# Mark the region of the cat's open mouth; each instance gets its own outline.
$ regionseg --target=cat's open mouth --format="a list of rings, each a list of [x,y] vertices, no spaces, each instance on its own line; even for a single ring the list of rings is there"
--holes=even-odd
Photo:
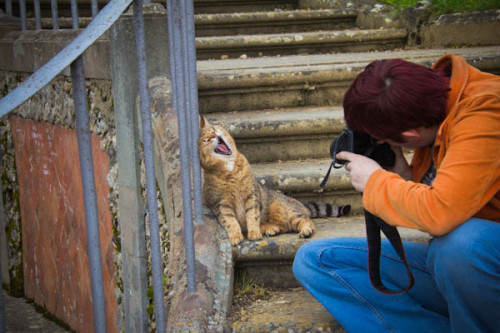
[[[232,154],[232,151],[222,138],[223,137],[217,137],[218,141],[217,145],[214,150],[215,153],[228,156]]]

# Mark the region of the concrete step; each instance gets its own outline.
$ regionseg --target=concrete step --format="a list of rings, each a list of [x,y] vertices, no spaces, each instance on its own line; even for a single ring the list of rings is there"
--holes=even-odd
[[[320,188],[320,184],[327,172],[331,162],[331,158],[326,159],[322,159],[299,161],[285,161],[281,162],[252,164],[252,170],[257,180],[263,185],[269,188],[277,190],[296,198],[303,202],[315,201],[329,203],[335,205],[343,205],[350,204],[352,213],[362,213],[361,195],[354,190],[351,184],[349,173],[344,168],[336,169],[332,169],[328,181],[323,189]]]
[[[329,9],[307,10],[288,10],[270,11],[264,12],[261,7],[258,12],[217,13],[209,14],[196,14],[195,18],[196,37],[219,36],[225,36],[245,34],[270,34],[313,31],[347,29],[354,28],[356,23],[357,11],[353,9]],[[59,17],[58,22],[61,29],[72,29],[72,17]],[[41,25],[43,29],[52,29],[52,21],[51,17],[41,17]],[[79,17],[79,26],[83,28],[87,26],[91,21],[93,17]],[[35,27],[35,18],[28,18],[29,26]]]
[[[259,35],[250,35],[207,37],[196,38],[197,59],[220,59],[221,57],[238,58],[243,55],[251,57],[285,55],[331,53],[336,52],[362,52],[394,49],[403,47],[406,43],[407,31],[403,29],[374,29],[368,30],[349,29],[344,30],[286,33]]]
[[[299,0],[194,0],[194,8],[196,14],[205,13],[225,13],[248,12],[283,10],[291,10],[299,8]]]
[[[297,56],[197,61],[200,112],[204,114],[218,112],[311,106],[341,105],[344,93],[353,80],[371,61],[379,59],[401,58],[428,66],[432,65],[438,57],[448,53],[453,53],[462,56],[479,69],[500,75],[500,46],[446,49],[408,50],[341,54],[307,55]]]
[[[291,268],[296,252],[300,246],[312,240],[333,238],[338,237],[366,237],[364,218],[360,215],[354,215],[339,218],[319,219],[314,220],[316,227],[316,232],[311,238],[307,239],[300,238],[296,233],[289,233],[280,235],[273,237],[266,237],[259,241],[251,241],[245,240],[237,246],[233,246],[233,256],[236,262],[235,267],[239,274],[245,274],[245,278],[265,287],[276,288],[287,288],[300,286],[293,276]],[[414,229],[399,228],[400,235],[403,240],[421,242],[425,242],[429,240],[429,235]]]
[[[327,30],[337,30],[354,28],[357,15],[357,11],[353,9],[325,9],[323,10],[311,10],[263,11],[248,13],[228,13],[206,14],[199,14],[195,16],[196,36],[198,37],[238,35],[243,34],[270,34]]]
[[[323,333],[344,333],[346,332],[336,320],[327,312],[325,308],[306,291],[302,288],[290,288],[288,289],[280,289],[266,290],[266,296],[252,300],[243,307],[234,306],[231,314],[227,331],[237,333],[255,332],[256,333],[268,332]]]
[[[234,137],[239,151],[246,156],[250,163],[329,158],[330,143],[341,131],[344,127],[343,112],[342,108],[336,107],[308,107],[299,108],[274,109],[207,114],[206,118],[211,122],[222,126]]]

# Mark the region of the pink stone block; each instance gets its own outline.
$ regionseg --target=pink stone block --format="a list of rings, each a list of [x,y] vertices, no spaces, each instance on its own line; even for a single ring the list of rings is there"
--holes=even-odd
[[[79,332],[93,332],[93,324],[90,277],[86,238],[85,218],[76,131],[59,126],[27,120],[13,116],[11,120],[19,184],[22,228],[24,277],[25,295]],[[105,179],[109,168],[108,155],[100,150],[100,138],[93,135],[92,139],[98,208],[98,216],[100,231],[108,332],[116,332],[115,321],[117,307],[115,296],[114,266],[112,236],[112,219],[107,197],[109,190]]]

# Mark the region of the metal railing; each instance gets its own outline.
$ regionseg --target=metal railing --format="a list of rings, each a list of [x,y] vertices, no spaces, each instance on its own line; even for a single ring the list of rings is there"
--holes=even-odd
[[[21,20],[21,26],[22,30],[26,30],[28,27],[27,10],[28,6],[25,0],[18,0],[19,9],[19,13]],[[33,9],[35,25],[35,29],[42,29],[41,0],[33,0]],[[59,29],[59,25],[58,2],[57,0],[50,0],[50,6],[52,22],[52,29]],[[73,20],[76,18],[78,19],[77,7],[77,0],[69,0],[71,7],[71,16]],[[99,10],[98,1],[96,0],[89,0],[85,2],[90,2],[91,7],[91,11],[92,17],[96,16]],[[13,5],[12,0],[5,0],[5,13],[9,15],[13,15]],[[143,2],[150,2],[147,0]]]
[[[153,136],[147,73],[147,62],[145,50],[144,24],[142,10],[144,0],[112,0],[98,12],[97,0],[92,0],[92,14],[94,18],[85,29],[68,45],[15,89],[0,100],[0,117],[4,116],[23,103],[45,86],[69,65],[71,70],[76,118],[76,126],[83,188],[92,292],[94,327],[95,332],[105,332],[107,327],[103,284],[101,255],[93,163],[90,142],[90,127],[82,56],[83,52],[105,33],[133,1],[133,22],[136,44],[139,89],[146,174],[147,206],[149,215],[156,328],[157,332],[165,332],[166,325],[164,299],[163,280],[157,206],[157,197],[154,158]],[[194,215],[196,223],[202,223],[201,176],[198,152],[196,143],[199,133],[195,46],[194,35],[194,13],[192,0],[167,0],[171,76],[172,80],[173,104],[178,114],[178,119],[181,167],[187,274],[188,274],[188,293],[196,292],[194,243],[192,213],[192,200],[194,196]],[[19,0],[22,30],[27,29],[26,0]],[[35,25],[37,29],[41,29],[40,0],[34,0]],[[51,0],[51,10],[54,29],[58,29],[57,0]],[[73,28],[78,29],[78,13],[76,0],[71,0]],[[12,14],[12,0],[6,0],[6,14]],[[0,333],[4,324],[2,308],[0,306]],[[191,185],[191,173],[194,178]]]

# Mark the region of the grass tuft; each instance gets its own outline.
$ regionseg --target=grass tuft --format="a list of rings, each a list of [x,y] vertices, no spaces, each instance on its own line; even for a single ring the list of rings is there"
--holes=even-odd
[[[440,15],[440,14],[457,12],[468,11],[481,11],[491,9],[500,9],[500,0],[483,0],[479,1],[475,0],[430,0],[431,6],[432,11],[436,14]],[[411,0],[381,0],[381,2],[389,4],[394,7],[400,11],[406,8],[416,6],[420,2],[425,2],[427,1]]]

